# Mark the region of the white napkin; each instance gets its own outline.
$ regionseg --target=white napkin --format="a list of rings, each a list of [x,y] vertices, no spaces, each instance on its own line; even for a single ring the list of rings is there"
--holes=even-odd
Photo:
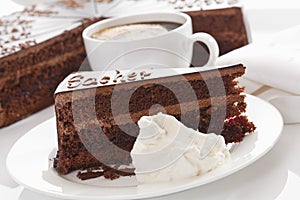
[[[300,123],[300,25],[292,28],[282,31],[272,36],[266,41],[259,43],[254,43],[233,51],[220,57],[217,62],[217,65],[225,65],[239,63],[243,63],[247,67],[246,71],[245,78],[241,80],[241,83],[245,85],[247,89],[246,92],[256,95],[268,101],[278,108],[281,112],[286,123]]]

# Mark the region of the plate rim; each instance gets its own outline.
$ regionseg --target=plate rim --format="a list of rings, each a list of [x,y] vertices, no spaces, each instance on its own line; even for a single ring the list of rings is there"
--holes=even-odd
[[[224,173],[219,174],[197,184],[197,181],[192,181],[192,183],[188,183],[183,185],[178,186],[174,189],[172,188],[168,188],[158,193],[134,194],[115,195],[102,197],[100,196],[83,196],[76,194],[72,195],[61,192],[55,191],[51,191],[39,188],[33,187],[29,184],[24,183],[14,176],[14,172],[10,170],[9,164],[13,151],[18,145],[22,141],[32,132],[45,124],[47,124],[56,119],[53,117],[39,124],[30,130],[19,139],[12,147],[7,155],[6,160],[6,167],[9,174],[15,182],[19,184],[32,191],[36,192],[40,194],[47,195],[53,197],[67,199],[95,199],[109,199],[113,200],[122,199],[137,199],[152,198],[185,191],[198,187],[220,180],[233,174],[243,169],[248,167],[254,163],[265,155],[276,145],[280,138],[283,130],[284,125],[283,118],[281,114],[275,106],[264,100],[258,97],[246,93],[246,99],[249,98],[255,101],[260,102],[264,104],[274,111],[274,116],[276,112],[276,115],[281,123],[279,124],[277,137],[274,140],[264,151],[257,155],[249,161],[239,166],[232,169],[228,170]],[[98,187],[96,186],[89,186],[92,187]],[[72,182],[74,184],[80,184],[76,183]],[[123,187],[126,188],[131,188],[129,187]],[[109,187],[105,187],[106,189]]]

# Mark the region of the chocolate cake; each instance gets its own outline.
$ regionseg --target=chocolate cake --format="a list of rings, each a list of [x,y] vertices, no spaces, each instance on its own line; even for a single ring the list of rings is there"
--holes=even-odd
[[[84,19],[76,17],[67,18],[58,14],[56,11],[42,9],[38,9],[33,6],[0,19],[0,30],[1,34],[0,43],[0,127],[8,125],[42,109],[53,104],[53,94],[58,84],[68,75],[73,71],[77,71],[86,57],[81,34],[85,27],[98,19]]]
[[[68,1],[60,1],[71,8],[66,8],[50,5],[52,6],[37,7],[33,6],[7,16],[1,17],[0,23],[0,127],[9,125],[52,104],[53,102],[53,93],[58,84],[69,74],[79,69],[86,56],[81,36],[83,29],[88,25],[96,21],[101,20],[101,18],[94,18],[90,15],[83,15],[82,12],[76,12],[77,6],[69,5]],[[194,5],[185,9],[182,7],[175,6],[175,10],[186,12],[193,18],[194,32],[201,31],[208,32],[214,36],[219,44],[220,48],[221,54],[242,46],[248,43],[241,7],[236,4],[230,5],[227,3],[217,3],[210,5]],[[84,66],[89,69],[88,63]]]
[[[166,69],[128,72],[130,71],[86,72],[81,72],[69,75],[59,86],[55,95],[55,107],[57,123],[58,145],[58,150],[54,165],[59,174],[66,174],[74,170],[100,166],[100,165],[113,166],[127,165],[131,163],[130,152],[140,129],[136,124],[142,116],[155,114],[159,112],[164,112],[175,117],[187,126],[205,133],[223,134],[226,143],[239,142],[248,134],[254,131],[255,127],[244,114],[246,109],[245,96],[242,92],[244,88],[238,86],[236,79],[244,74],[246,68],[242,65],[237,65],[215,69],[211,67],[201,68]]]
[[[227,8],[211,10],[204,10],[200,16],[199,11],[195,11],[187,12],[187,14],[191,16],[193,23],[193,28],[194,32],[205,32],[211,34],[217,41],[220,48],[220,56],[235,49],[239,48],[248,44],[249,43],[245,24],[243,20],[243,13],[241,7],[234,7],[230,8]]]
[[[222,55],[237,48],[241,47],[249,43],[248,33],[246,20],[244,20],[243,7],[242,3],[240,3],[240,0],[197,0],[193,1],[185,0],[174,0],[172,1],[168,1],[174,8],[175,10],[179,11],[184,12],[191,16],[193,23],[193,28],[194,32],[205,32],[211,34],[217,41],[220,47],[220,55]]]

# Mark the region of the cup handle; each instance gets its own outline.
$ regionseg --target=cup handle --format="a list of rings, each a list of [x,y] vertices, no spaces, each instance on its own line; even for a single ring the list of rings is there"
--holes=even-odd
[[[203,42],[208,48],[210,56],[209,57],[208,62],[203,66],[214,66],[219,55],[219,47],[215,39],[210,35],[209,34],[200,32],[201,33],[196,33],[191,36],[192,41],[195,42],[200,41],[198,42]]]

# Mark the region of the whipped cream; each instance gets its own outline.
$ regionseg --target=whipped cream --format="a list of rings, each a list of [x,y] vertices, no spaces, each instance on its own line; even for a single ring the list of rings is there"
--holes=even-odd
[[[139,120],[138,124],[140,128],[140,132],[138,137],[131,152],[131,155],[135,169],[136,176],[139,183],[146,183],[163,182],[203,175],[221,165],[228,159],[231,157],[223,137],[212,133],[210,134],[204,134],[194,130],[185,126],[174,117],[160,113],[153,116],[144,116]]]

